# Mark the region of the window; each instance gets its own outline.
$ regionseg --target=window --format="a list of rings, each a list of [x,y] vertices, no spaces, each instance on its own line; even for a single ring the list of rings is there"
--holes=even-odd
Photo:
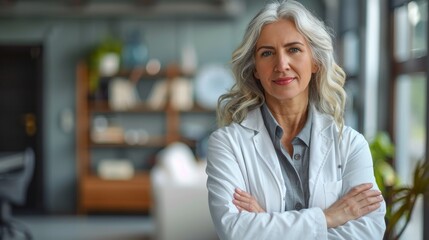
[[[421,1],[413,1],[396,8],[393,10],[394,20],[394,56],[396,61],[401,62],[420,57],[426,56],[427,50],[426,38],[427,32],[427,1]]]
[[[390,56],[391,60],[390,92],[391,96],[390,107],[391,110],[390,131],[396,146],[395,167],[403,184],[407,184],[411,182],[414,167],[417,161],[424,159],[427,151],[427,139],[428,127],[427,112],[428,88],[427,47],[428,43],[427,34],[428,29],[427,18],[428,5],[427,0],[419,0],[415,1],[405,0],[391,0],[389,9],[391,32],[389,33],[392,47]],[[423,209],[427,208],[425,207],[421,198],[417,203],[413,212],[413,217],[400,239],[426,239],[429,232],[424,232],[424,218]]]
[[[395,120],[396,168],[402,184],[412,184],[412,174],[417,161],[424,159],[425,152],[426,130],[425,116],[426,106],[426,88],[427,81],[425,73],[412,73],[414,74],[401,75],[396,79],[395,106]],[[423,210],[422,200],[420,199],[416,204],[412,219],[402,237],[402,239],[423,239]]]

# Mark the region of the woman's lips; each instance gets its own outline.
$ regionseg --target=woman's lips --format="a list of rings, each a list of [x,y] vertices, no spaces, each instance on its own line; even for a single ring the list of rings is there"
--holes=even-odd
[[[294,80],[296,79],[293,77],[285,77],[283,78],[279,78],[275,80],[273,80],[273,82],[279,85],[286,85],[290,83]]]

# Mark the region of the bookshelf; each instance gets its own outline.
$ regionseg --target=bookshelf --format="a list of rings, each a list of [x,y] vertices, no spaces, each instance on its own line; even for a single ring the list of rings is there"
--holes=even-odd
[[[111,108],[107,101],[94,101],[89,98],[88,69],[84,61],[77,64],[76,73],[76,152],[78,189],[77,200],[77,210],[79,214],[86,214],[92,212],[148,212],[152,205],[150,174],[150,168],[136,169],[132,178],[124,180],[113,180],[101,178],[94,169],[94,151],[105,152],[113,151],[124,152],[142,149],[153,149],[160,150],[167,145],[176,141],[180,141],[195,147],[195,141],[185,138],[181,132],[181,114],[211,114],[214,122],[215,115],[213,110],[209,110],[196,106],[186,111],[180,111],[171,106],[168,102],[163,109],[154,109],[146,103],[139,103],[130,109],[117,111]],[[143,121],[153,114],[157,115],[163,121],[156,121],[163,127],[163,132],[156,135],[152,133],[144,143],[130,144],[125,141],[109,142],[95,142],[91,137],[93,117],[99,115],[107,116],[111,115],[118,116],[135,116]],[[177,75],[177,71],[173,75],[165,71],[158,77],[165,77],[169,84]]]

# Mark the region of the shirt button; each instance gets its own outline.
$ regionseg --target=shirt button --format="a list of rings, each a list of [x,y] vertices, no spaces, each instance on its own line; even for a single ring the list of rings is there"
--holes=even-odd
[[[296,203],[295,208],[295,210],[299,210],[298,211],[302,209],[303,207],[301,203]]]
[[[301,159],[301,155],[299,154],[295,154],[294,157],[295,160],[299,161]]]

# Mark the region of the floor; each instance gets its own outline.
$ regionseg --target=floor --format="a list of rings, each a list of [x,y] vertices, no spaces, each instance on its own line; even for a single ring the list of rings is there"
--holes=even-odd
[[[32,233],[34,240],[152,240],[155,231],[155,227],[152,218],[145,216],[106,216],[22,216],[17,217],[18,221],[26,225]],[[17,234],[15,239],[24,239]]]
[[[15,218],[29,228],[33,236],[33,240],[155,240],[155,225],[153,219],[149,216],[107,216],[103,215],[87,216],[77,216],[73,215],[63,216],[50,216],[43,215],[39,216],[19,216]],[[401,239],[413,239],[417,240],[422,239],[422,223],[423,215],[421,209],[422,203],[421,198],[417,203],[415,212],[407,229],[404,233]],[[13,240],[24,239],[23,237],[17,235]],[[6,238],[3,240],[10,240],[13,238]]]

